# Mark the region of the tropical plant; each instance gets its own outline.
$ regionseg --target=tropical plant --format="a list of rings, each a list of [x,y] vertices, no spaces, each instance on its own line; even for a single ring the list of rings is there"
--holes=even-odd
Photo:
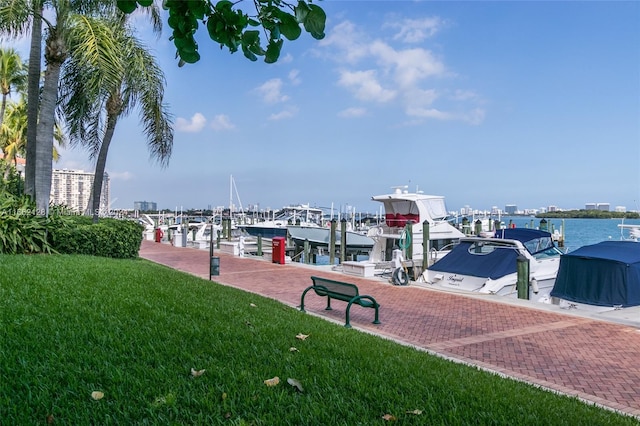
[[[104,26],[92,25],[78,26],[74,31],[70,48],[74,53],[64,69],[62,79],[63,92],[61,96],[63,112],[69,127],[69,133],[72,143],[81,144],[89,148],[91,155],[96,161],[92,193],[87,211],[98,222],[103,178],[109,149],[118,120],[138,108],[152,158],[157,159],[163,166],[167,165],[171,154],[173,138],[172,120],[166,106],[163,102],[165,81],[163,72],[145,46],[136,38],[125,20],[116,18]],[[118,57],[114,57],[109,63],[92,63],[92,58],[82,54],[93,50],[86,47],[87,40],[93,41],[93,33],[84,33],[99,27],[106,30],[94,42],[117,46]]]
[[[0,127],[0,147],[4,154],[4,160],[9,163],[13,162],[17,166],[17,157],[25,157],[27,146],[27,106],[24,96],[18,102],[10,102],[7,107],[5,120]],[[53,161],[58,161],[60,157],[58,147],[64,147],[67,143],[67,139],[59,122],[56,119],[54,130],[54,144],[52,148],[52,157]]]
[[[48,213],[51,182],[55,114],[58,98],[58,84],[62,66],[69,56],[68,44],[70,28],[80,24],[84,15],[107,14],[114,13],[116,9],[113,0],[59,0],[55,1],[37,0],[0,0],[0,32],[13,37],[21,36],[31,30],[31,43],[28,94],[27,159],[25,183],[25,192],[34,197],[38,212]],[[44,57],[45,64],[44,81],[38,105],[38,83],[41,74],[39,68],[32,64],[41,62],[40,51],[43,22],[46,27],[46,39]],[[46,5],[53,16],[51,20],[45,18],[43,11]],[[108,58],[110,52],[98,51],[96,55],[104,54]]]
[[[53,250],[47,236],[50,230],[55,229],[59,230],[64,227],[64,220],[59,217],[48,218],[38,214],[35,205],[28,196],[17,196],[7,192],[0,192],[0,253],[7,254],[21,254],[45,252],[50,254]]]
[[[233,53],[240,48],[248,59],[256,61],[258,56],[264,56],[265,63],[273,63],[278,60],[284,42],[283,37],[289,40],[296,40],[301,34],[300,24],[315,40],[324,38],[326,16],[324,10],[310,1],[301,0],[295,5],[283,0],[253,0],[256,11],[255,16],[250,16],[237,7],[242,1],[233,2],[226,0],[219,1],[215,4],[208,0],[166,0],[163,5],[169,12],[168,24],[173,30],[171,37],[176,47],[180,66],[198,61],[200,57],[194,35],[199,27],[199,21],[206,27],[210,38]],[[125,13],[132,13],[138,6],[149,7],[154,0],[119,0],[118,7]],[[263,48],[258,27],[262,27],[268,36],[267,48]]]
[[[0,48],[0,90],[2,97],[0,108],[0,127],[4,119],[7,101],[7,97],[13,92],[24,89],[27,81],[27,71],[25,66],[17,51],[12,48],[6,49]]]

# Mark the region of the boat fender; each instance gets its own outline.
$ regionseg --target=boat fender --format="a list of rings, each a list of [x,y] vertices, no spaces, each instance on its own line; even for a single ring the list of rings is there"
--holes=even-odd
[[[409,277],[408,273],[404,268],[400,267],[401,268],[396,268],[393,272],[392,276],[392,280],[394,285],[403,285],[401,286],[407,285],[409,281]]]
[[[537,280],[535,277],[533,277],[530,282],[531,287],[534,293],[535,294],[537,294],[539,292],[539,288]]]

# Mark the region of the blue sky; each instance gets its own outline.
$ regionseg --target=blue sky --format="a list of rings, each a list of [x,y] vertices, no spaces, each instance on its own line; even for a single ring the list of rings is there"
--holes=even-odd
[[[202,32],[197,33],[202,60],[178,69],[168,30],[158,39],[149,36],[145,21],[137,20],[139,35],[146,39],[167,75],[166,99],[176,120],[173,153],[168,169],[151,162],[136,114],[118,125],[106,169],[111,176],[112,208],[132,208],[134,200],[156,201],[160,208],[200,208],[229,205],[231,174],[242,206],[257,205],[261,209],[300,203],[343,209],[348,205],[359,211],[375,211],[380,207],[370,196],[391,192],[391,186],[408,185],[410,189],[445,196],[449,211],[468,205],[478,210],[515,203],[520,209],[553,205],[563,208],[583,208],[585,203],[598,202],[640,210],[640,3],[616,1],[523,2],[519,1],[426,2],[410,1],[324,1],[319,3],[327,13],[326,39],[317,42],[304,32],[298,41],[285,43],[281,59],[276,64],[252,63],[241,54],[223,51]],[[93,169],[83,150],[66,151],[57,167]]]

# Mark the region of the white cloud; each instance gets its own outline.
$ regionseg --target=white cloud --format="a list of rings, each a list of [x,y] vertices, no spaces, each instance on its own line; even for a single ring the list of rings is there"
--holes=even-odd
[[[335,26],[319,44],[323,49],[323,53],[340,65],[337,83],[348,90],[359,101],[384,103],[403,107],[406,115],[415,119],[455,120],[472,124],[480,124],[484,119],[484,110],[477,108],[482,102],[481,97],[472,90],[464,90],[450,87],[457,74],[448,70],[442,58],[431,50],[422,47],[404,48],[399,43],[418,43],[436,35],[448,23],[437,17],[415,18],[407,19],[388,19],[385,27],[398,30],[391,39],[378,38],[365,33],[350,21],[344,21]],[[347,109],[338,114],[344,117],[355,112]]]
[[[433,108],[409,107],[406,111],[407,115],[420,118],[433,119],[444,121],[461,121],[473,125],[480,125],[484,120],[485,116],[485,112],[483,109],[477,108],[465,113],[454,113],[443,111]]]
[[[454,93],[452,97],[455,100],[461,101],[472,100],[478,99],[478,95],[474,91],[457,89]]]
[[[450,120],[454,119],[454,115],[450,113],[444,112],[439,110],[435,108],[429,108],[411,107],[406,109],[407,115],[411,116],[441,120]]]
[[[231,120],[228,116],[223,114],[219,114],[214,117],[212,121],[211,126],[214,130],[230,130],[235,128],[235,125],[231,121]]]
[[[130,180],[134,178],[134,174],[130,172],[127,171],[123,172],[117,172],[109,171],[108,174],[111,180],[117,180],[126,181]]]
[[[402,87],[412,87],[425,78],[444,74],[446,70],[443,63],[434,57],[430,51],[420,48],[400,50],[396,50],[387,44],[379,41],[371,44],[371,52],[384,67],[388,69],[393,73],[395,82]]]
[[[271,114],[269,118],[269,120],[274,120],[274,121],[286,119],[291,118],[297,114],[297,109],[295,108],[289,108],[291,109],[284,110],[278,113]]]
[[[292,85],[296,85],[300,84],[302,80],[299,77],[300,72],[298,69],[294,69],[289,72],[288,77]]]
[[[190,120],[185,119],[180,117],[176,119],[175,126],[176,130],[184,132],[193,133],[198,132],[202,130],[206,124],[206,118],[200,113],[195,113]]]
[[[369,56],[367,40],[369,38],[364,34],[357,30],[355,25],[347,20],[334,26],[332,31],[326,35],[324,39],[319,42],[319,47],[327,47],[331,48],[329,51],[336,60],[345,63],[355,63],[361,59]]]
[[[338,116],[347,118],[358,117],[364,116],[367,112],[365,108],[351,107],[339,112]]]
[[[377,79],[375,70],[368,70],[366,71],[357,71],[353,72],[349,71],[342,71],[338,83],[352,91],[358,99],[366,101],[375,101],[383,103],[391,100],[396,96],[396,92],[392,90],[384,89],[378,81]]]
[[[385,24],[385,27],[398,28],[399,32],[392,38],[395,40],[399,40],[406,43],[418,43],[434,36],[445,24],[443,20],[438,17],[425,17],[427,18],[415,19],[405,19],[401,21],[389,22]]]
[[[277,103],[288,101],[289,97],[281,93],[283,83],[281,79],[270,79],[255,90],[263,97],[264,102],[272,104]]]

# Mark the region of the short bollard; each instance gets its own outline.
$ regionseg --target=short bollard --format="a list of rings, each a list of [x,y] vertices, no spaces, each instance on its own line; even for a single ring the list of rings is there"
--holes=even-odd
[[[220,257],[215,256],[210,258],[210,281],[212,276],[218,276],[220,273]]]

